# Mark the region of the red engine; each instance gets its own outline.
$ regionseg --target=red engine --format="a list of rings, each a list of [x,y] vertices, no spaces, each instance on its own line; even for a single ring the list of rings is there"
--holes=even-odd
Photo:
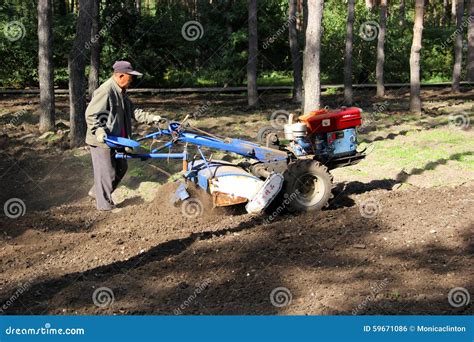
[[[349,128],[354,128],[361,125],[361,109],[356,107],[352,107],[334,111],[323,109],[311,112],[298,118],[299,120],[307,125],[309,134],[316,133],[324,133],[342,130]]]

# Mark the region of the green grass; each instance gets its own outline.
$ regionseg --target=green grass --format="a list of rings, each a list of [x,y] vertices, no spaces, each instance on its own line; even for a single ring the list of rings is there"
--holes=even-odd
[[[445,76],[437,75],[435,76],[431,76],[430,78],[424,79],[423,78],[422,83],[437,83],[450,82],[451,80],[451,78]]]
[[[207,79],[202,77],[198,77],[196,83],[197,81],[197,86],[208,87],[210,87],[219,86],[218,82],[214,80]]]
[[[259,78],[256,83],[260,86],[290,86],[294,83],[292,77],[288,77],[282,76],[281,77],[263,78]]]
[[[438,129],[419,132],[412,132],[406,136],[412,138],[408,141],[400,139],[376,141],[374,153],[375,157],[374,164],[381,167],[388,165],[393,165],[397,168],[404,168],[408,170],[416,168],[422,168],[426,170],[434,170],[438,164],[445,164],[447,160],[456,161],[461,167],[465,167],[470,169],[474,168],[474,141],[470,139],[460,130],[452,130]]]
[[[133,165],[131,168],[129,164],[129,168],[127,172],[129,176],[141,178],[145,178],[146,177],[146,173],[142,165]]]
[[[454,144],[459,144],[468,147],[474,148],[474,140],[468,138],[461,130],[454,129],[450,130],[435,130],[427,131],[423,132],[422,137],[422,141],[433,143],[442,143],[456,145]]]

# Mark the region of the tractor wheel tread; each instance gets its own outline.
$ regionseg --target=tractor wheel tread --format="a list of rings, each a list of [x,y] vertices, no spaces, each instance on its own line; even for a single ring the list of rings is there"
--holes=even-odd
[[[295,198],[289,205],[291,211],[309,211],[322,209],[328,205],[330,199],[333,198],[332,191],[334,187],[333,181],[333,177],[329,172],[327,167],[317,161],[307,159],[305,160],[297,160],[289,164],[287,170],[284,174],[285,180],[284,189],[284,193],[288,195],[294,194],[297,190],[296,184],[295,183],[297,179],[308,173],[319,179],[324,185],[323,195],[320,201],[315,204],[309,206]]]

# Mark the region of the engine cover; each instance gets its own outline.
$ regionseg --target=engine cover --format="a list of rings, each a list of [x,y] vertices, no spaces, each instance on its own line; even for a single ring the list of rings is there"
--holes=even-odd
[[[299,120],[307,125],[309,134],[327,133],[350,128],[354,128],[361,125],[361,109],[356,107],[352,107],[333,112],[325,109],[324,109],[308,113],[308,114],[299,117]]]
[[[352,128],[321,134],[317,138],[323,142],[319,145],[321,149],[317,152],[324,155],[326,155],[329,157],[337,157],[349,155],[356,153],[357,143],[357,139],[356,130]]]

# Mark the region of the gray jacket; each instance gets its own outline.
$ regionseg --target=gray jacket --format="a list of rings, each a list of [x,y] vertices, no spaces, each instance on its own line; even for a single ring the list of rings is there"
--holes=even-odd
[[[98,88],[93,94],[91,101],[88,106],[85,113],[87,125],[86,142],[89,145],[108,148],[107,144],[98,142],[95,135],[99,127],[103,128],[107,135],[118,136],[122,136],[123,128],[125,128],[126,135],[129,139],[131,136],[131,119],[133,118],[139,122],[146,123],[152,123],[154,115],[134,107],[128,96],[119,86],[112,76]]]

